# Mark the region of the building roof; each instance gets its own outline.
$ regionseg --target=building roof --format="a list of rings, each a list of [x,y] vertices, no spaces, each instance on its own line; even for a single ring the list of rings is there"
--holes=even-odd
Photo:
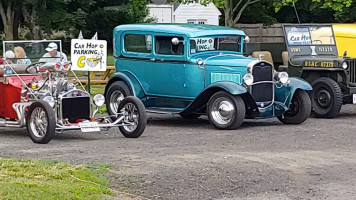
[[[189,37],[195,37],[213,35],[240,35],[245,36],[245,33],[242,31],[237,29],[220,26],[209,25],[197,24],[168,24],[156,23],[158,24],[150,23],[145,24],[137,24],[123,25],[117,26],[114,30],[114,32],[129,31],[140,31],[147,32],[145,31],[160,33],[177,34],[181,35],[185,35]]]
[[[208,14],[221,15],[221,13],[214,3],[211,2],[207,5],[202,5],[199,3],[180,4],[176,10],[175,10],[173,15],[177,15],[182,14],[186,15],[187,13],[188,12],[192,12],[192,11],[194,12],[190,14],[193,15],[198,15],[196,16],[204,15]]]

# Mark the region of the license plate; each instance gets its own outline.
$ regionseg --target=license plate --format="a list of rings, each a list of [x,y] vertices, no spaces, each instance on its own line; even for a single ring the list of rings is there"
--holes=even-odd
[[[97,122],[82,122],[78,124],[81,129],[82,132],[93,132],[100,131],[100,127],[99,129],[98,124]]]
[[[353,94],[353,104],[356,104],[356,94]]]

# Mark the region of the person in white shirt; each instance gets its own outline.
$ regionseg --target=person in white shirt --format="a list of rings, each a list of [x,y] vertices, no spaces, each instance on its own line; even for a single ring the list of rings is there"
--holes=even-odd
[[[67,56],[62,52],[58,52],[58,48],[57,44],[52,42],[53,43],[49,43],[48,47],[45,50],[48,52],[46,53],[45,53],[39,61],[40,62],[54,63],[61,62],[67,62]]]

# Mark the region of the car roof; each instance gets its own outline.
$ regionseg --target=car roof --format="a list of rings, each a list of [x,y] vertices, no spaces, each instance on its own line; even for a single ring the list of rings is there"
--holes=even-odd
[[[159,33],[176,34],[185,35],[189,37],[195,37],[213,35],[238,35],[245,36],[245,33],[242,31],[237,29],[220,26],[211,25],[195,24],[173,24],[153,23],[148,23],[144,24],[136,24],[122,25],[118,26],[114,29],[114,33],[118,32],[127,31],[137,31],[154,32]]]

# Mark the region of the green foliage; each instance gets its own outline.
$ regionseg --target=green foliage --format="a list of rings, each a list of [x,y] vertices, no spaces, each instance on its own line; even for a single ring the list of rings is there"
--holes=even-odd
[[[109,188],[108,181],[102,177],[107,170],[103,166],[99,166],[98,168],[79,165],[71,165],[63,163],[28,160],[6,159],[0,158],[0,199],[66,199],[109,199],[114,193]]]
[[[337,13],[343,13],[347,7],[348,8],[352,5],[352,1],[354,0],[311,0],[311,2],[313,2],[321,6],[319,7],[322,8],[329,8],[336,12]],[[299,0],[274,0],[275,12],[277,12],[283,7],[292,5],[293,1],[295,3]]]

